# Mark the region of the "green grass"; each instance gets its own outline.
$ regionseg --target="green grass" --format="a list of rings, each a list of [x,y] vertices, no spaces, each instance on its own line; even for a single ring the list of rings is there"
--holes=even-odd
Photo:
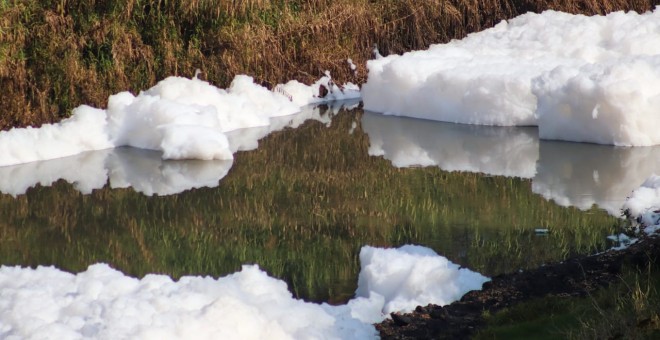
[[[590,339],[611,339],[615,338],[638,339],[652,339],[660,335],[660,268],[655,262],[646,268],[638,269],[628,268],[619,281],[606,288],[601,289],[584,298],[544,297],[525,302],[491,315],[486,315],[487,327],[477,335],[475,339],[555,339],[559,338]]]

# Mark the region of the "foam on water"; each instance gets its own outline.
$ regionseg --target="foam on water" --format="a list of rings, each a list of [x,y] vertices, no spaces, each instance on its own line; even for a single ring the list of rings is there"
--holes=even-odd
[[[360,339],[375,338],[377,333],[372,323],[382,321],[390,311],[409,310],[420,304],[425,305],[429,303],[447,304],[459,298],[468,290],[477,289],[488,279],[466,269],[462,269],[427,248],[416,246],[405,246],[398,249],[363,248],[360,256],[362,264],[357,297],[345,305],[337,306],[309,303],[293,298],[285,282],[270,277],[256,265],[244,266],[240,272],[216,279],[209,277],[183,277],[176,282],[166,275],[148,275],[141,279],[126,276],[104,264],[92,265],[84,272],[75,275],[50,267],[26,268],[1,266],[0,271],[0,337],[4,339],[40,338],[75,339],[86,337],[105,339],[129,338],[152,339],[215,339],[220,338],[243,339]]]
[[[74,110],[71,117],[56,124],[46,124],[39,128],[18,128],[0,132],[0,166],[12,165],[71,156],[84,152],[125,146],[160,151],[164,159],[232,160],[233,151],[225,133],[230,131],[255,127],[266,127],[270,125],[270,119],[299,113],[305,104],[360,97],[359,89],[354,85],[348,84],[341,87],[334,84],[328,74],[309,86],[294,81],[276,87],[274,92],[254,83],[251,77],[239,74],[228,89],[221,89],[197,78],[168,77],[151,88],[136,95],[124,92],[109,96],[107,110],[92,108],[84,105]],[[321,97],[319,92],[322,85],[329,89],[326,96]]]
[[[550,11],[539,14],[529,13],[499,24],[492,28],[446,44],[434,45],[427,49],[368,61],[369,77],[362,90],[365,109],[389,114],[459,123],[487,125],[539,125],[540,138],[630,146],[660,145],[660,135],[656,133],[660,123],[660,10],[643,14],[618,12],[603,16],[590,17]]]
[[[129,188],[147,195],[173,195],[193,188],[216,187],[232,166],[233,160],[164,160],[161,152],[125,147],[84,152],[72,156],[0,167],[0,192],[15,196],[23,194],[30,188],[38,185],[49,186],[61,179],[74,185],[77,190],[84,194],[90,194],[93,190],[103,188],[107,183],[112,188]],[[256,149],[259,140],[272,132],[291,127],[296,127],[309,120],[314,120],[329,125],[332,116],[342,108],[350,108],[360,101],[352,100],[330,102],[327,108],[317,105],[303,106],[298,113],[269,119],[269,125],[235,130],[226,132],[228,148],[231,153]]]

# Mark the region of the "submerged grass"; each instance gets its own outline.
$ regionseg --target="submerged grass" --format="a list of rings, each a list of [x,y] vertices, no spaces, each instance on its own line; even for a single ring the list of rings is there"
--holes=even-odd
[[[226,87],[236,74],[252,74],[258,83],[273,84],[294,79],[310,83],[328,70],[341,82],[350,81],[361,83],[366,79],[365,61],[371,58],[374,44],[385,54],[425,48],[434,43],[445,42],[491,26],[500,21],[530,11],[553,9],[586,14],[602,14],[617,10],[650,11],[656,0],[551,0],[539,1],[517,0],[381,0],[377,1],[359,0],[248,0],[232,1],[210,0],[181,1],[165,0],[121,0],[109,2],[89,0],[2,0],[0,6],[0,129],[57,121],[70,115],[71,109],[81,104],[104,107],[109,94],[127,90],[137,92],[170,75],[192,76],[198,67],[213,84]],[[350,57],[359,69],[354,73],[347,62]]]
[[[62,180],[51,187],[37,187],[16,198],[0,194],[0,257],[5,265],[55,265],[66,270],[79,272],[94,262],[105,262],[135,277],[155,272],[173,275],[223,275],[238,270],[242,264],[257,263],[275,277],[285,278],[296,296],[318,301],[344,302],[354,292],[359,269],[358,254],[362,245],[395,246],[411,243],[429,246],[452,261],[489,275],[537,266],[543,263],[561,260],[572,254],[596,252],[606,246],[605,236],[613,233],[621,221],[595,209],[586,213],[573,208],[560,207],[532,192],[530,179],[487,177],[474,173],[445,172],[436,168],[394,169],[387,160],[368,156],[369,139],[360,128],[360,111],[339,113],[328,127],[318,122],[309,122],[296,129],[277,132],[262,140],[257,150],[237,154],[233,167],[217,188],[196,189],[174,196],[148,197],[128,189],[101,189],[84,196]],[[537,237],[533,230],[541,225],[553,227],[550,236]],[[349,135],[354,122],[358,127]]]

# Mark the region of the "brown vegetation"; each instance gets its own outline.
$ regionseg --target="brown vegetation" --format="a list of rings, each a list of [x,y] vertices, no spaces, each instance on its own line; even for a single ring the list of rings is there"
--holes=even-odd
[[[370,58],[374,44],[385,54],[424,48],[433,43],[445,42],[491,26],[500,21],[530,11],[553,9],[576,13],[601,14],[617,10],[648,11],[659,0],[551,0],[541,1],[519,0],[332,0],[239,0],[231,1],[209,0],[174,1],[170,0],[122,0],[110,2],[91,0],[0,0],[0,129],[56,121],[69,115],[72,108],[83,103],[103,107],[109,94],[127,90],[136,92],[169,75],[191,76],[198,67],[203,70],[207,80],[222,87],[227,86],[235,74],[250,74],[260,83],[271,84],[294,79],[310,83],[328,70],[340,81],[363,82],[366,78],[365,61]],[[352,73],[347,61],[351,57],[358,67],[357,75]]]

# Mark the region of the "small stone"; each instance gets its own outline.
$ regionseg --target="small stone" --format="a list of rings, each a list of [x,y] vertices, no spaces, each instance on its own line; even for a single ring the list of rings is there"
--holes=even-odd
[[[447,312],[445,309],[441,308],[435,308],[437,309],[433,309],[429,314],[431,318],[436,319],[443,319],[447,317]]]
[[[412,319],[408,316],[399,314],[391,313],[392,320],[393,320],[396,325],[401,326],[405,326],[411,323],[412,321]]]

